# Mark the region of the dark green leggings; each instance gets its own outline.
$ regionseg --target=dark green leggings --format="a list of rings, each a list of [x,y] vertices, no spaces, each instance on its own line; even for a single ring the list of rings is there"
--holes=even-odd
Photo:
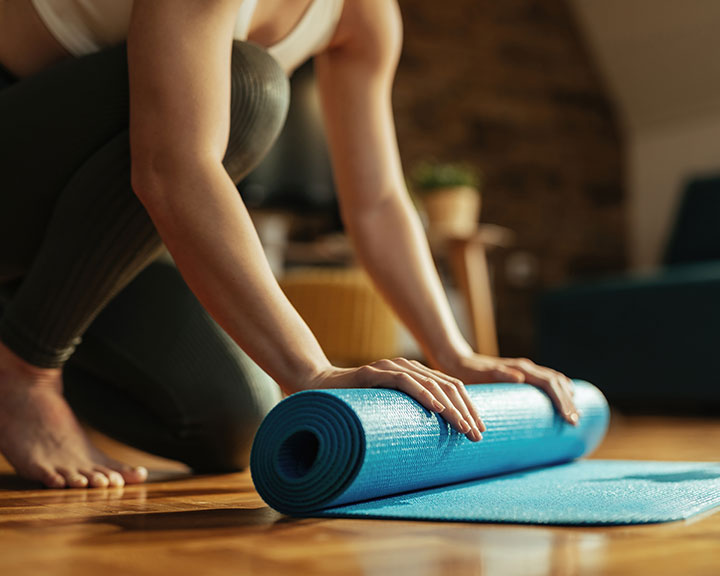
[[[128,73],[125,46],[118,46],[84,57],[67,60],[33,77],[12,82],[4,71],[0,73],[0,340],[21,357],[39,367],[63,367],[66,396],[77,415],[109,435],[138,448],[186,463],[198,471],[232,470],[247,466],[251,441],[260,420],[279,398],[279,387],[249,359],[205,311],[183,281],[144,208],[131,189],[128,126]],[[237,183],[264,157],[282,127],[290,97],[285,73],[267,53],[253,44],[234,42],[232,60],[231,130],[224,166]]]

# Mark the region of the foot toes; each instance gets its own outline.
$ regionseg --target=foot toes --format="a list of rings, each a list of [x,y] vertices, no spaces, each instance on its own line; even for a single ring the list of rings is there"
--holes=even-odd
[[[133,484],[142,483],[146,481],[148,476],[148,472],[146,468],[142,466],[131,467],[125,466],[120,469],[120,473],[121,473],[126,483]]]
[[[148,472],[146,468],[142,466],[138,466],[132,467],[117,461],[110,459],[106,460],[106,467],[113,469],[120,473],[126,484],[134,484],[146,482],[148,476]]]
[[[87,487],[89,482],[87,477],[81,474],[75,470],[61,468],[57,470],[63,477],[66,485],[70,488],[83,488]]]
[[[87,477],[88,481],[90,487],[96,488],[100,488],[107,487],[109,483],[108,477],[99,472],[91,470],[81,470],[80,472]]]
[[[109,486],[116,487],[121,487],[125,485],[125,481],[122,475],[118,472],[109,468],[102,466],[96,466],[96,471],[104,475],[108,480]]]
[[[120,473],[115,471],[111,471],[108,476],[108,481],[109,479],[110,486],[117,487],[121,487],[125,485],[125,481],[123,477]]]

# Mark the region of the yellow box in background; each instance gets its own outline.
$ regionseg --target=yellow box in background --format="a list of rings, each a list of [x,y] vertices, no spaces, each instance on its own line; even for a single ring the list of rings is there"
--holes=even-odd
[[[309,325],[329,359],[336,365],[353,365],[364,364],[383,358],[391,358],[399,355],[399,324],[394,314],[377,291],[365,273],[360,268],[301,268],[290,270],[281,278],[280,284],[288,298]]]

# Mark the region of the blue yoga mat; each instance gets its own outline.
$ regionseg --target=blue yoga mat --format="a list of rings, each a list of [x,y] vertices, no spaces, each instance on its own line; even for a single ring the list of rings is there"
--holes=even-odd
[[[575,401],[582,418],[576,428],[564,422],[554,410],[547,396],[532,386],[517,384],[468,385],[468,392],[480,410],[487,428],[482,441],[474,444],[452,429],[439,415],[429,412],[404,393],[383,389],[363,389],[301,392],[285,399],[270,412],[257,432],[251,456],[251,470],[255,487],[267,504],[283,513],[298,516],[364,517],[427,520],[556,524],[628,524],[680,520],[720,505],[720,467],[719,463],[574,460],[593,451],[605,435],[609,419],[609,406],[599,390],[587,382],[576,381]]]

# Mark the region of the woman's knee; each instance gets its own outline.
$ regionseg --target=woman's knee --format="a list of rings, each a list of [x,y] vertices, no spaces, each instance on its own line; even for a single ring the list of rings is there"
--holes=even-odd
[[[255,435],[263,419],[281,397],[280,389],[270,377],[258,368],[251,374],[244,370],[244,382],[237,382],[239,390],[228,393],[226,398],[216,398],[217,410],[202,426],[191,443],[196,445],[185,462],[198,472],[218,472],[242,470],[249,465],[250,452]]]
[[[224,162],[226,169],[235,182],[238,182],[256,166],[267,153],[280,132],[284,123],[290,99],[290,90],[288,78],[279,64],[266,50],[252,43],[234,41],[232,51],[232,64],[231,123],[229,140]]]

